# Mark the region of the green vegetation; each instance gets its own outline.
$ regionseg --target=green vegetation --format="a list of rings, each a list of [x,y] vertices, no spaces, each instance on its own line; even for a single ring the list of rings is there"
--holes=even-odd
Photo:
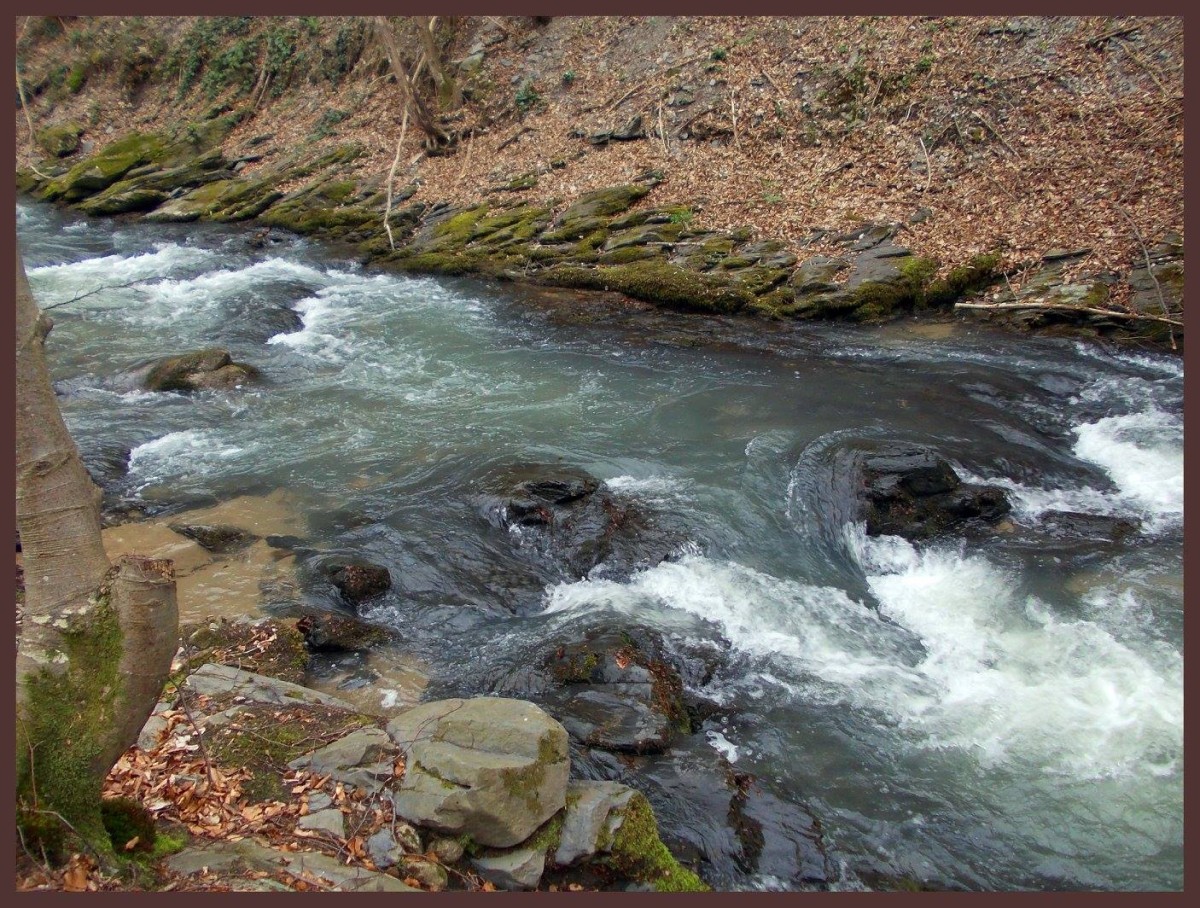
[[[144,853],[153,851],[156,843],[157,835],[154,819],[142,804],[129,798],[118,798],[101,801],[101,817],[113,848],[118,853],[136,851]]]
[[[576,76],[574,70],[568,69],[562,75],[561,80],[563,85],[568,87],[574,83]]]
[[[518,109],[522,114],[526,113],[535,106],[542,100],[540,95],[531,81],[525,81],[518,90],[515,96],[515,102]]]
[[[313,138],[318,139],[337,134],[333,127],[351,117],[351,112],[336,108],[331,108],[324,111],[318,120],[312,134]]]
[[[695,873],[679,864],[659,838],[657,824],[653,811],[645,797],[638,793],[633,796],[625,810],[622,823],[612,839],[608,861],[617,871],[629,878],[650,884],[658,892],[687,892],[708,891],[709,887],[703,883]]]

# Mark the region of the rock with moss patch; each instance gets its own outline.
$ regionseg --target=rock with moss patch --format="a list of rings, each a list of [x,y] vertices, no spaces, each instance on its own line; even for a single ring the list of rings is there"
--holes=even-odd
[[[37,143],[45,152],[56,157],[66,157],[77,151],[80,145],[80,137],[84,131],[83,127],[76,123],[65,123],[41,129],[37,134]]]
[[[370,792],[379,791],[393,776],[394,763],[399,751],[387,734],[378,728],[365,728],[353,732],[317,750],[292,760],[288,765],[293,769],[306,769],[318,775],[329,775],[334,779]]]
[[[613,838],[623,816],[623,812],[636,792],[628,786],[608,781],[572,781],[568,787],[566,808],[558,845],[552,858],[557,866],[571,866],[611,847]]]
[[[405,776],[392,796],[396,812],[412,822],[452,835],[466,834],[483,846],[510,847],[523,841],[564,806],[569,767],[567,733],[562,726],[534,704],[519,700],[486,697],[438,701],[418,706],[389,723],[388,732],[404,753],[406,764]]]
[[[168,525],[171,530],[195,541],[205,549],[213,553],[224,554],[240,551],[259,539],[257,535],[237,527],[226,525],[188,525],[173,523]]]
[[[160,392],[169,391],[230,390],[244,385],[257,379],[260,374],[256,368],[247,364],[233,362],[228,350],[212,348],[165,358],[152,365],[146,375],[142,386],[147,390]]]

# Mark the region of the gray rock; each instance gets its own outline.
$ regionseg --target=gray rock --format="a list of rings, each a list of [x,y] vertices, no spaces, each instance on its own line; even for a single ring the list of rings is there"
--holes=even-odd
[[[358,730],[318,750],[295,759],[288,764],[291,769],[307,769],[319,775],[330,775],[336,780],[359,787],[371,792],[379,791],[393,776],[393,767],[399,750],[384,731],[372,727]]]
[[[249,701],[279,706],[312,705],[323,705],[356,712],[353,706],[345,701],[298,685],[228,666],[209,663],[200,667],[187,678],[184,683],[188,690],[201,695],[214,697],[228,694],[245,697]]]
[[[302,829],[327,832],[340,839],[345,838],[345,821],[342,812],[336,808],[329,808],[305,815],[298,820],[297,826]]]
[[[671,740],[672,732],[670,721],[665,715],[653,709],[647,701],[649,697],[625,696],[621,690],[585,689],[572,694],[559,708],[562,723],[571,735],[584,744],[618,752],[637,753],[659,753],[666,749]],[[619,688],[625,685],[609,685],[606,687]],[[636,694],[649,694],[639,690]],[[644,685],[630,685],[639,688]]]
[[[332,805],[332,797],[324,792],[310,792],[307,798],[307,804],[310,812],[320,811]]]
[[[336,858],[316,852],[280,852],[249,839],[236,842],[215,841],[200,847],[189,847],[167,859],[167,867],[175,873],[190,875],[199,873],[205,868],[212,870],[253,870],[271,872],[282,870],[295,874],[307,871],[329,882],[336,891],[350,891],[371,892],[377,891],[400,892],[419,891],[390,876],[343,864]]]
[[[388,732],[406,756],[406,773],[392,799],[397,813],[412,822],[454,835],[465,833],[481,845],[505,848],[521,842],[564,806],[569,765],[567,730],[531,702],[501,698],[483,697],[468,700],[456,699],[427,703],[410,710],[388,724]]]
[[[535,889],[540,881],[545,868],[545,852],[540,849],[524,848],[510,851],[497,855],[473,858],[471,863],[480,876],[502,889],[514,891]]]
[[[371,836],[367,841],[368,851],[374,863],[381,868],[389,867],[401,862],[406,855],[421,854],[423,850],[419,835],[414,828],[404,823],[397,823],[392,827],[383,829]]]
[[[623,811],[636,791],[616,782],[576,781],[568,784],[567,807],[564,816],[559,845],[554,855],[554,864],[561,866],[569,866],[602,850],[601,839],[611,842],[612,836],[619,827],[623,814],[613,815],[613,811]]]

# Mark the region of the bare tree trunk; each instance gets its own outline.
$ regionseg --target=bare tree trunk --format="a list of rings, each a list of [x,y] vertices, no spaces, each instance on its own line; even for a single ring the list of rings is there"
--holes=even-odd
[[[60,816],[97,850],[108,853],[99,810],[101,785],[112,764],[133,741],[161,692],[179,636],[172,564],[129,555],[113,569],[103,549],[99,511],[100,495],[84,468],[59,412],[44,354],[44,340],[53,323],[37,310],[18,249],[16,283],[17,509],[26,584],[25,606],[17,657],[16,719],[17,799],[25,807]]]
[[[401,91],[406,108],[409,112],[411,121],[425,134],[425,141],[427,148],[435,148],[446,143],[449,137],[438,125],[424,102],[417,93],[412,81],[404,67],[403,61],[393,28],[386,17],[372,17],[375,33],[385,49],[392,70]]]
[[[418,28],[430,73],[436,87],[439,104],[442,110],[451,113],[461,105],[461,95],[456,80],[446,73],[435,38],[435,31],[438,17],[419,17]]]

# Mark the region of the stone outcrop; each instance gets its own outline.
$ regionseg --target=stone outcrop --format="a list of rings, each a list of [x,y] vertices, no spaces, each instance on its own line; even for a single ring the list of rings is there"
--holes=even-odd
[[[423,704],[393,720],[387,729],[406,759],[406,775],[392,797],[397,813],[415,823],[451,834],[466,834],[480,844],[502,848],[520,843],[564,806],[569,766],[566,731],[540,709],[529,702],[499,698],[480,698],[471,700],[454,699]]]
[[[145,390],[160,392],[171,391],[232,390],[254,381],[260,374],[256,368],[247,364],[233,362],[228,350],[212,348],[165,358],[153,364],[146,375],[143,384]]]

